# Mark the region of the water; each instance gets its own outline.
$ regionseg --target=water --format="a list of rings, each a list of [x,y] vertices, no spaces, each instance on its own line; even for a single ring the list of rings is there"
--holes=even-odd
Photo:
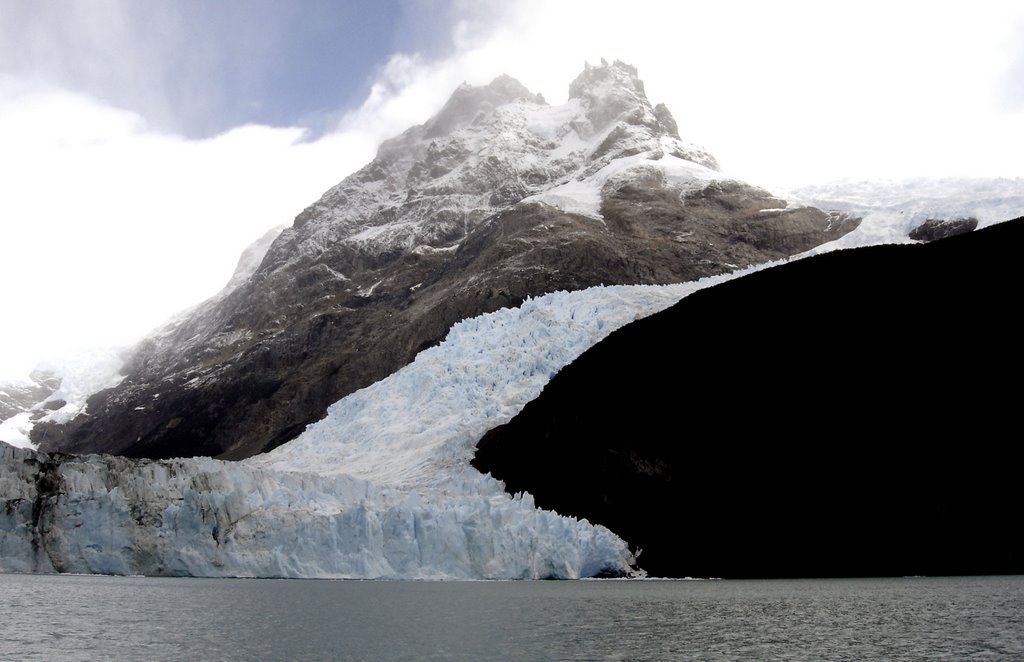
[[[774,659],[957,658],[1024,658],[1024,577],[752,581],[708,581],[452,582],[448,583],[141,578],[0,575],[0,660],[82,660],[105,659],[186,660],[406,660],[770,658]]]

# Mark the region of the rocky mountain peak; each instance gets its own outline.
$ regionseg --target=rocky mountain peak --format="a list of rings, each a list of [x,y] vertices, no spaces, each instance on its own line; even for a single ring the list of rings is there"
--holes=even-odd
[[[602,58],[600,65],[590,65],[588,61],[584,63],[584,69],[570,85],[569,90],[569,97],[582,99],[591,98],[596,95],[601,97],[611,91],[619,90],[631,93],[646,100],[646,96],[643,83],[639,77],[636,67],[618,60],[609,64]]]
[[[636,68],[617,60],[610,65],[602,59],[600,66],[592,66],[586,62],[584,70],[569,86],[569,99],[579,99],[587,109],[587,116],[596,132],[601,130],[617,119],[625,119],[629,124],[650,123],[656,128],[657,121],[650,103],[646,96],[643,83],[638,77]]]

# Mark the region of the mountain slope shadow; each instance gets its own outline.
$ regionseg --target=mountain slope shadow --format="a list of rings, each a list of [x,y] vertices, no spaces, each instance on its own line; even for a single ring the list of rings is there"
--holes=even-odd
[[[640,566],[656,576],[773,577],[1024,573],[1024,557],[1015,536],[1020,513],[1019,379],[1022,367],[1018,250],[1024,243],[1024,218],[926,245],[881,246],[838,252],[789,263],[697,292],[670,309],[619,330],[568,366],[510,423],[490,431],[479,443],[474,466],[505,481],[508,492],[531,491],[539,505],[606,525],[642,551]]]

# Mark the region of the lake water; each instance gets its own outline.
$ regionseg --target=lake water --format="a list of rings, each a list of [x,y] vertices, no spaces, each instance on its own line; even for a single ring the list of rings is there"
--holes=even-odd
[[[142,578],[89,576],[0,575],[0,660],[79,660],[112,659],[167,660],[394,660],[774,658],[1024,658],[1024,577],[746,581],[408,582]]]

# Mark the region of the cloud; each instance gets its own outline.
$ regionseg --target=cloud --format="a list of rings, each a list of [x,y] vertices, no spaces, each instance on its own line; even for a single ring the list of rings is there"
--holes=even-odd
[[[595,0],[585,3],[527,1],[492,7],[489,20],[479,18],[458,24],[454,33],[461,50],[423,75],[437,80],[482,83],[505,71],[555,103],[565,99],[568,82],[581,70],[584,60],[620,58],[637,66],[652,101],[668,104],[685,135],[709,148],[729,171],[757,182],[776,186],[843,177],[875,177],[1021,174],[1016,155],[1024,145],[1018,117],[1002,112],[993,101],[1001,92],[1007,44],[1024,40],[1018,17],[1024,16],[1024,4],[1009,2],[979,2],[969,6],[944,3],[863,1],[858,3],[778,2],[663,3],[634,0],[628,4]]]
[[[334,134],[313,142],[301,142],[302,130],[247,126],[201,141],[149,130],[143,117],[67,91],[0,77],[0,140],[6,156],[0,162],[0,217],[4,238],[0,248],[0,281],[4,287],[3,342],[0,346],[0,375],[25,369],[35,360],[89,346],[105,346],[131,342],[175,312],[203,300],[228,281],[238,255],[249,242],[274,225],[287,224],[299,211],[352,170],[372,158],[376,139],[353,132]]]
[[[1002,108],[1008,112],[1015,113],[1024,112],[1024,19],[1021,19],[1014,30],[1015,36],[1011,43],[1003,44],[1008,55],[1006,59],[1007,64],[1005,68],[1000,87],[999,101]]]

